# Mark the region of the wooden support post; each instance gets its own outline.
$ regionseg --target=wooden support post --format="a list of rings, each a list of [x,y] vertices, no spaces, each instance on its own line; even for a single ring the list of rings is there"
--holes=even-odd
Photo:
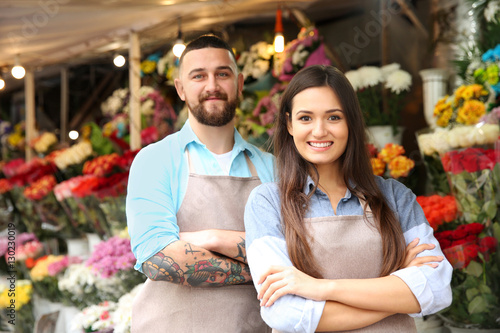
[[[141,148],[141,138],[140,134],[141,130],[141,118],[140,101],[139,90],[141,85],[140,70],[140,46],[138,33],[131,30],[129,38],[130,43],[129,50],[129,78],[130,100],[129,104],[130,106],[129,114],[130,120],[130,146],[131,150],[136,150]]]
[[[60,104],[61,102],[60,115],[60,142],[67,142],[68,134],[68,129],[67,127],[68,123],[69,101],[69,90],[68,69],[63,67],[61,70],[61,99]]]
[[[30,161],[34,156],[34,152],[30,146],[30,142],[36,137],[36,129],[35,124],[36,120],[35,111],[35,85],[34,74],[32,70],[28,69],[26,71],[25,79],[24,77],[25,89],[25,129],[26,134],[25,137],[25,157],[26,161]]]

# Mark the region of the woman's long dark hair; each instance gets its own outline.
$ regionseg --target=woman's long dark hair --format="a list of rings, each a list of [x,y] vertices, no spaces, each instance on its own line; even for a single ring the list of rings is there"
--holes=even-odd
[[[366,146],[367,141],[363,116],[355,92],[346,77],[336,68],[329,66],[314,65],[303,69],[296,74],[287,87],[282,96],[273,137],[274,152],[277,159],[279,185],[281,200],[281,210],[288,252],[292,262],[296,268],[314,277],[322,277],[321,271],[313,258],[311,248],[308,241],[309,237],[304,222],[304,217],[308,207],[309,199],[314,190],[307,196],[302,192],[310,170],[316,170],[314,166],[303,158],[297,151],[292,136],[288,133],[287,125],[291,118],[293,99],[296,95],[306,89],[314,87],[329,87],[335,92],[341,103],[349,131],[349,135],[345,152],[340,158],[341,164],[341,173],[348,188],[352,194],[359,198],[364,198],[367,204],[372,209],[377,226],[382,238],[383,250],[383,262],[380,276],[385,276],[401,267],[405,256],[405,241],[400,225],[394,213],[389,207],[375,181]],[[317,187],[319,177],[317,171],[312,177]],[[351,184],[357,185],[352,188]]]

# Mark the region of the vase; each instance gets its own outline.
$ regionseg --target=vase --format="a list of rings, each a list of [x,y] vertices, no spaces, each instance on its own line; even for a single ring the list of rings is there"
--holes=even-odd
[[[446,329],[451,333],[500,333],[500,328],[492,329],[471,328],[463,328],[455,327],[445,324]]]
[[[94,233],[86,233],[88,244],[88,248],[91,254],[94,250],[96,245],[100,243],[102,241],[98,234]]]
[[[424,114],[426,121],[431,128],[436,128],[436,122],[434,116],[434,108],[438,100],[446,95],[447,91],[447,85],[449,74],[447,70],[438,68],[431,69],[424,69],[419,72],[422,77],[423,83]]]
[[[394,135],[392,128],[389,124],[385,126],[367,126],[367,134],[370,142],[374,144],[377,148],[381,149],[384,148],[387,143],[392,143],[396,144],[401,145],[402,141],[402,136],[404,128],[402,127],[398,127],[398,134]]]

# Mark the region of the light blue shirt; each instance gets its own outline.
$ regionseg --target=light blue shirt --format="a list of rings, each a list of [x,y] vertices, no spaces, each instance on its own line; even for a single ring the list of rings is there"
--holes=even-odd
[[[210,175],[226,175],[213,155],[197,137],[190,126],[188,121],[181,130],[163,139],[140,150],[133,162],[130,171],[126,202],[126,210],[128,229],[131,239],[132,250],[137,260],[134,268],[142,272],[142,263],[171,243],[179,239],[179,231],[176,215],[183,201],[186,191],[189,173],[188,161],[185,152],[187,148],[197,174]],[[251,177],[245,156],[245,152],[254,165],[262,183],[274,181],[275,160],[271,154],[263,152],[256,147],[246,142],[235,129],[234,139],[235,143],[232,152],[229,175],[237,177]]]
[[[247,257],[252,277],[258,291],[261,286],[256,284],[262,274],[272,265],[292,266],[281,225],[280,199],[278,186],[274,182],[258,186],[253,190],[249,197],[245,211],[245,222]],[[428,243],[437,245],[434,249],[426,251],[418,256],[444,256],[436,239],[414,194],[404,185],[393,179],[386,180],[376,175],[376,181],[391,208],[400,222],[407,245],[418,236],[420,240],[419,244]],[[445,258],[435,269],[428,266],[405,268],[392,273],[402,279],[412,291],[421,306],[421,312],[409,315],[415,317],[431,314],[445,308],[451,304],[452,296],[450,284],[453,268]],[[278,299],[271,307],[261,307],[261,314],[265,322],[271,327],[281,332],[315,332],[324,308],[325,302],[312,301],[295,295],[285,295]],[[327,195],[318,188],[310,199],[309,208],[306,214],[306,218],[329,216],[334,216],[335,214]],[[347,190],[345,197],[340,200],[336,210],[338,215],[363,215],[363,210],[360,201]],[[310,176],[303,192],[308,194],[314,185]]]

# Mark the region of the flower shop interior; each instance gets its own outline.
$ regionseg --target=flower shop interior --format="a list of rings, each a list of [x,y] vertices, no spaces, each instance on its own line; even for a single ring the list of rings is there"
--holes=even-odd
[[[236,113],[236,127],[244,138],[263,150],[272,151],[269,143],[281,93],[296,72],[314,64],[333,65],[345,73],[356,92],[363,113],[370,142],[367,148],[374,174],[402,182],[414,192],[446,256],[454,268],[452,280],[453,303],[437,314],[415,319],[418,332],[500,332],[500,142],[500,0],[123,0],[10,0],[0,2],[0,303],[0,332],[130,332],[132,301],[147,277],[134,270],[135,258],[131,251],[125,213],[128,170],[138,150],[179,130],[187,119],[187,109],[177,95],[173,83],[178,71],[178,47],[202,34],[213,33],[227,41],[235,52],[238,66],[246,80]]]

